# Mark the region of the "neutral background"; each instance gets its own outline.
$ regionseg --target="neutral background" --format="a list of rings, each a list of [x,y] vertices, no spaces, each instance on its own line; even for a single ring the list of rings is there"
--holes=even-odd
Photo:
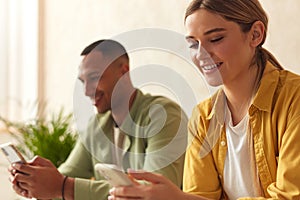
[[[38,43],[39,48],[37,54],[39,60],[38,65],[40,80],[38,86],[41,90],[39,98],[47,101],[49,105],[49,110],[54,111],[64,107],[69,111],[73,111],[73,96],[80,58],[79,54],[84,47],[93,41],[104,38],[109,38],[138,29],[149,28],[163,28],[184,35],[185,31],[183,23],[184,12],[189,0],[118,0],[39,0],[39,26],[38,39],[31,44]],[[265,47],[269,49],[287,69],[300,74],[299,61],[299,53],[300,39],[299,34],[300,0],[260,0],[270,19],[269,30]],[[130,53],[131,59],[131,66],[133,70],[145,65],[161,65],[175,70],[191,87],[197,102],[209,96],[210,91],[188,60],[168,52],[155,49],[141,49]],[[0,156],[0,198],[10,200],[17,198],[13,193],[7,180],[6,167],[8,163],[3,156]],[[176,100],[181,96],[166,86],[150,82],[140,86],[143,90],[166,95]],[[10,137],[6,134],[0,133],[0,143],[11,141]],[[171,74],[158,74],[162,78]],[[28,80],[35,73],[29,73]],[[30,89],[36,94],[35,87]],[[34,56],[29,47],[28,52]],[[168,41],[178,43],[183,41]],[[142,77],[132,77],[136,80]],[[190,104],[195,104],[192,100]],[[21,111],[16,110],[17,114]],[[18,97],[22,99],[23,95]]]
[[[44,78],[45,82],[45,98],[53,105],[54,109],[62,105],[72,110],[73,100],[74,85],[77,75],[77,70],[80,59],[79,54],[84,47],[93,41],[104,38],[108,38],[137,29],[146,28],[159,28],[168,29],[184,35],[185,31],[183,21],[184,12],[189,0],[164,0],[160,1],[140,0],[130,0],[126,1],[118,0],[66,0],[64,1],[54,0],[44,2],[43,31],[43,39],[44,43],[43,62],[45,70]],[[297,20],[299,16],[300,1],[296,0],[260,0],[268,14],[270,19],[269,31],[265,47],[269,49],[287,69],[300,73],[298,65],[299,58],[298,47],[300,46],[299,27],[299,23]],[[176,70],[192,87],[197,100],[201,100],[207,97],[210,93],[201,78],[191,69],[191,65],[185,60],[177,56],[157,50],[142,50],[131,53],[131,68],[134,69],[143,65],[158,64],[169,67]],[[168,89],[149,84],[144,89],[151,92],[162,93],[176,100],[176,94]],[[175,43],[180,41],[171,41]]]

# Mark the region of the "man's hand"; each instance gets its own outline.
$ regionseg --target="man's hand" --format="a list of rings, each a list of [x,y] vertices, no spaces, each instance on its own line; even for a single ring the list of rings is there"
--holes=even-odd
[[[56,198],[61,198],[61,193],[62,185],[64,177],[50,161],[44,158],[36,156],[33,160],[25,164],[13,163],[8,169],[11,174],[10,179],[11,183],[13,184],[13,188],[18,194],[27,198],[47,199]]]

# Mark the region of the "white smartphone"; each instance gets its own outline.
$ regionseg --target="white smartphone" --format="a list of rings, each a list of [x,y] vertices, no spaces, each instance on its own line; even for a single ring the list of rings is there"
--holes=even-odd
[[[115,165],[111,164],[97,163],[95,166],[96,171],[97,171],[104,177],[105,177],[108,182],[113,186],[129,186],[133,185],[133,181],[129,178],[127,174],[126,174]]]
[[[12,143],[4,143],[6,144],[1,144],[0,147],[3,153],[10,163],[26,163],[26,161],[22,155]]]

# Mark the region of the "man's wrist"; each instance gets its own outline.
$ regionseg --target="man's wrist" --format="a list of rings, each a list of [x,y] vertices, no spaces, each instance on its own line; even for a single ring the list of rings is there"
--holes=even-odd
[[[68,176],[64,176],[63,182],[62,183],[61,192],[62,200],[65,200],[65,194],[64,196],[66,182],[68,178]]]
[[[64,197],[65,200],[74,200],[74,190],[75,182],[75,178],[69,177],[65,179],[64,188],[62,189],[64,189],[63,193]]]

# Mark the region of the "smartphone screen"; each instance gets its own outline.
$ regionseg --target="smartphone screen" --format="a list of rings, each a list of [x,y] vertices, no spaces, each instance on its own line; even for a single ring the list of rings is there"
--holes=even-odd
[[[26,163],[26,162],[23,156],[22,155],[13,144],[9,143],[4,143],[6,144],[1,144],[0,147],[3,153],[10,163],[15,163],[17,162],[22,163]]]

